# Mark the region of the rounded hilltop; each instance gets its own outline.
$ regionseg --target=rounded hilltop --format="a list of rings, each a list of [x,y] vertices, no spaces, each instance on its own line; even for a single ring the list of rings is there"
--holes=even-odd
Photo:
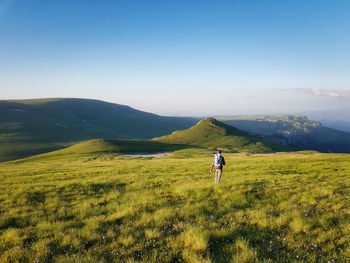
[[[48,154],[74,154],[97,153],[114,153],[118,154],[155,153],[171,151],[181,149],[183,149],[176,146],[170,144],[166,144],[150,140],[121,139],[114,140],[110,139],[94,139],[75,144],[67,148],[53,152]]]
[[[203,119],[199,121],[196,125],[209,125],[213,126],[220,125],[220,122],[214,118],[213,117],[210,117]],[[223,124],[222,122],[221,124]]]

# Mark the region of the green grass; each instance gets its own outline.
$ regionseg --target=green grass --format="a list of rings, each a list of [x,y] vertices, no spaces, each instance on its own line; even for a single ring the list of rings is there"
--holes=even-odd
[[[306,262],[349,262],[350,254],[350,156],[345,154],[291,153],[265,154],[224,154],[227,163],[220,184],[215,186],[213,175],[208,172],[213,158],[210,151],[201,149],[185,149],[166,157],[154,158],[131,158],[98,153],[73,153],[44,155],[0,164],[0,262]]]

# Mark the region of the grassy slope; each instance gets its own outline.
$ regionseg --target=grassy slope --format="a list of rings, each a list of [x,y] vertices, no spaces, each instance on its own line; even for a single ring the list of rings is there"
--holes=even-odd
[[[189,127],[194,124],[197,120],[192,118],[184,118],[166,117],[140,111],[134,109],[130,107],[96,100],[78,99],[38,99],[36,100],[0,101],[0,161],[9,160],[23,157],[38,153],[46,152],[70,145],[75,142],[99,138],[113,139],[132,138],[140,138],[138,139],[151,138],[167,134],[177,129],[181,129]]]
[[[248,133],[230,126],[211,118],[204,119],[197,124],[190,128],[185,130],[176,131],[169,135],[168,135],[153,139],[156,141],[168,143],[177,143],[201,146],[211,148],[221,148],[226,150],[239,152],[243,151],[250,152],[267,152],[288,150],[288,147],[286,147],[263,141],[256,137],[250,136]]]
[[[172,156],[160,158],[131,158],[92,154],[76,155],[57,155],[53,158],[46,156],[15,161],[0,164],[0,262],[33,262],[37,259],[41,262],[237,262],[317,262],[325,261],[346,262],[350,257],[350,178],[348,172],[350,168],[350,155],[296,153],[267,155],[226,154],[226,165],[221,183],[217,187],[213,183],[213,175],[208,172],[213,157],[206,152],[191,149],[178,151]]]
[[[128,140],[126,139],[120,140],[95,139],[84,142],[75,144],[67,148],[52,152],[44,154],[40,156],[51,156],[69,154],[83,154],[98,153],[105,154],[109,153],[120,154],[130,154],[143,153],[147,154],[167,152],[189,148],[187,145],[173,144],[169,144],[148,140]],[[33,158],[37,158],[37,156],[33,156]]]

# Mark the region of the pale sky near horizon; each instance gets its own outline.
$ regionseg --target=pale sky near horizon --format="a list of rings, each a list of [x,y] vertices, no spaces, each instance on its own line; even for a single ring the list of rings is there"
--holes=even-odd
[[[244,1],[193,1],[189,0],[169,1],[106,1],[62,0],[58,1],[30,0],[0,0],[0,99],[16,99],[58,97],[75,97],[97,99],[131,106],[135,108],[165,115],[221,115],[283,113],[346,108],[350,108],[350,1],[303,0],[289,1],[266,0]]]

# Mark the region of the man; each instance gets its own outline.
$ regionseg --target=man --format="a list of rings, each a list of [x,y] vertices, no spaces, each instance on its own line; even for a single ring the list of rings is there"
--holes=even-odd
[[[223,165],[225,165],[225,161],[224,158],[221,153],[221,150],[218,150],[214,157],[214,158],[210,171],[212,172],[213,167],[215,170],[215,184],[218,184],[220,180],[222,173]]]

